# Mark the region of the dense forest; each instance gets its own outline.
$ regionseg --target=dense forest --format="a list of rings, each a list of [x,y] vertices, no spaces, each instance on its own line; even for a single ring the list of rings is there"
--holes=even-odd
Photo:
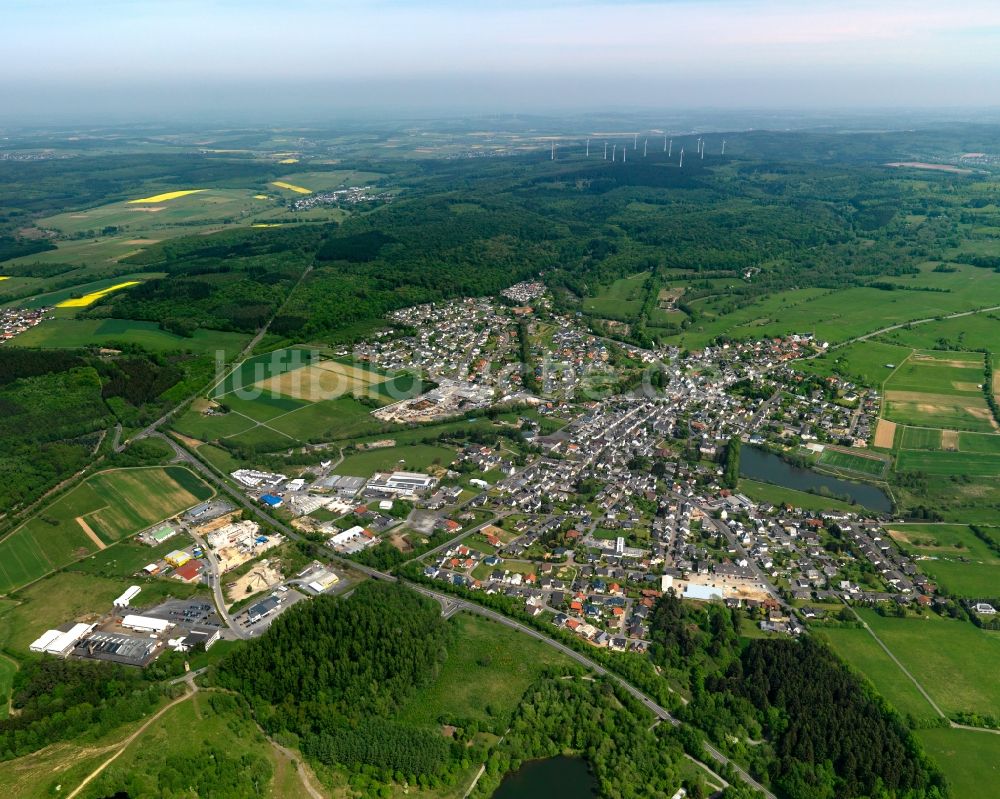
[[[128,345],[116,354],[102,354],[95,350],[63,350],[47,351],[0,347],[0,438],[5,444],[0,456],[0,513],[28,504],[57,482],[90,464],[105,432],[117,422],[134,427],[157,418],[192,383],[207,380],[204,360],[181,354],[171,356],[149,353]]]
[[[271,734],[295,734],[305,755],[325,764],[369,768],[389,782],[401,774],[411,782],[434,784],[451,779],[462,758],[469,756],[462,741],[445,739],[438,731],[412,726],[393,718],[393,714],[415,689],[433,679],[447,653],[449,630],[436,603],[400,585],[368,581],[358,586],[347,599],[322,596],[283,613],[262,637],[237,650],[222,663],[218,677],[219,683],[249,698],[259,722]]]
[[[46,657],[25,662],[15,674],[11,705],[14,712],[8,717],[0,720],[0,760],[8,760],[35,751],[57,741],[73,740],[79,743],[94,739],[127,722],[138,720],[153,710],[165,695],[163,686],[156,683],[167,664],[148,672],[99,661],[77,661]]]
[[[759,639],[740,646],[738,612],[718,604],[684,603],[671,591],[658,600],[652,623],[652,657],[668,675],[689,687],[693,699],[680,714],[702,728],[721,748],[750,763],[751,769],[783,799],[846,799],[868,797],[883,799],[933,799],[948,795],[942,776],[922,753],[916,740],[898,715],[831,652],[815,640]]]

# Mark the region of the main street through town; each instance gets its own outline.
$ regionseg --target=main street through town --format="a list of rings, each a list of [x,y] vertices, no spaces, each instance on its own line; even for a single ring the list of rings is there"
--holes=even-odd
[[[482,616],[541,641],[585,667],[614,681],[631,694],[659,719],[677,727],[684,723],[627,680],[597,663],[590,658],[543,633],[506,616],[469,601],[435,591],[424,586],[404,581],[412,589],[439,602],[446,617],[460,610]],[[168,436],[158,432],[152,434],[165,440],[174,451],[177,459],[192,467],[221,491],[269,525],[295,541],[305,540],[302,535],[268,513]],[[743,782],[769,799],[776,799],[774,795],[737,764],[732,761],[710,743],[704,742],[704,749],[709,758],[719,765],[730,766]],[[401,581],[395,576],[360,564],[326,551],[325,556],[344,567],[374,579],[392,582]],[[232,632],[240,638],[246,638],[245,634],[227,613],[222,612],[223,617]],[[216,564],[211,562],[213,588],[218,591],[219,577]],[[467,531],[456,537],[460,539],[472,531]],[[454,539],[442,546],[452,545]]]

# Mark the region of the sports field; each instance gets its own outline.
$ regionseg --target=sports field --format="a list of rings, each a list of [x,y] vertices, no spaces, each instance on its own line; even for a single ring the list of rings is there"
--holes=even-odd
[[[833,468],[857,473],[873,477],[881,477],[886,471],[888,461],[873,454],[865,454],[827,446],[821,454],[818,460],[819,464]]]
[[[111,470],[96,474],[62,496],[0,542],[0,592],[6,593],[90,553],[97,551],[212,496],[212,489],[186,468],[175,466]]]

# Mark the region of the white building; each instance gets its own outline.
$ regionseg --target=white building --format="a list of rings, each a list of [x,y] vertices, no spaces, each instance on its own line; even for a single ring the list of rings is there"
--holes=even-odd
[[[139,632],[156,633],[161,633],[174,625],[167,620],[130,614],[124,617],[121,623],[123,627],[135,630]]]
[[[42,652],[63,657],[69,653],[80,639],[94,628],[95,624],[77,623],[69,631],[49,630],[40,637],[29,646],[31,652]]]
[[[121,596],[114,600],[113,605],[120,608],[128,607],[131,600],[137,596],[141,591],[141,586],[133,585],[126,590]]]

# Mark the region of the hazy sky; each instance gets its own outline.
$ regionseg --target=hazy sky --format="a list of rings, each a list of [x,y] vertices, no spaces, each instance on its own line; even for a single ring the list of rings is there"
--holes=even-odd
[[[239,112],[264,119],[271,115],[320,116],[341,109],[515,111],[691,106],[748,107],[996,106],[1000,97],[1000,1],[883,0],[647,0],[641,3],[594,0],[196,0],[0,0],[0,125],[17,117],[71,114],[128,116]]]

